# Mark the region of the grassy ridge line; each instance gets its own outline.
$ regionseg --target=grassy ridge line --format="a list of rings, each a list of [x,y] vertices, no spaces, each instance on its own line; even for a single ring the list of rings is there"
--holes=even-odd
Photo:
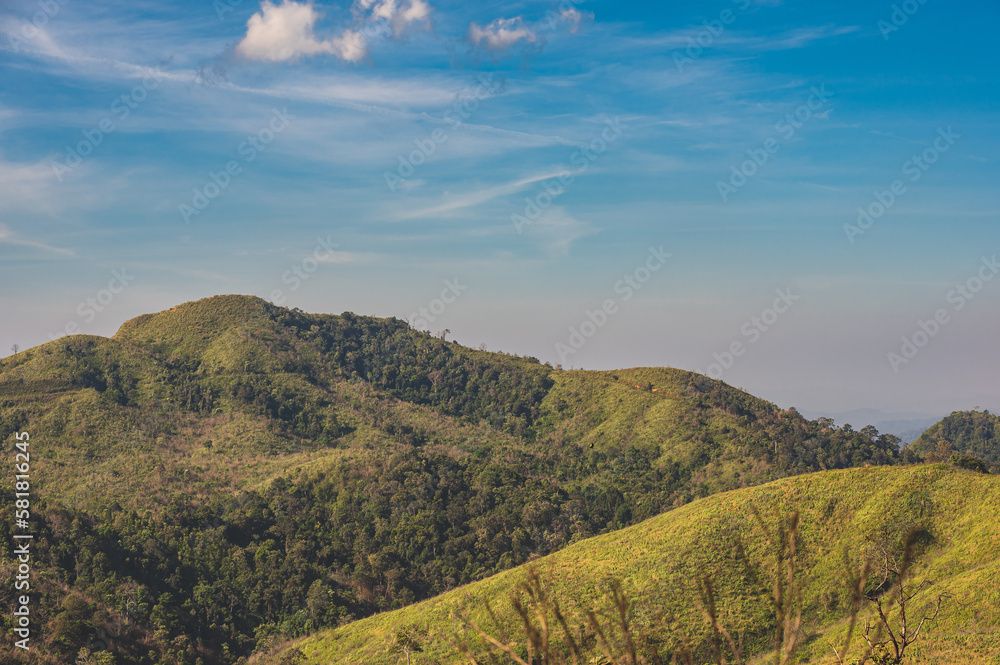
[[[798,507],[802,515],[803,558],[810,580],[805,590],[807,631],[816,635],[805,651],[821,659],[832,653],[829,646],[837,638],[846,605],[841,582],[841,545],[857,556],[866,541],[911,523],[925,522],[936,539],[917,564],[916,575],[937,580],[926,594],[949,593],[954,596],[939,620],[925,630],[932,643],[944,644],[956,658],[963,648],[958,634],[995,631],[1000,622],[1000,528],[992,512],[1000,502],[1000,479],[935,465],[898,468],[875,468],[825,472],[779,480],[762,487],[742,489],[702,499],[629,528],[580,542],[534,563],[552,585],[554,595],[574,617],[584,609],[609,607],[605,582],[616,577],[634,600],[661,608],[697,642],[706,636],[691,599],[692,576],[702,570],[717,579],[723,616],[729,626],[763,648],[768,614],[766,606],[742,590],[746,583],[731,548],[737,534],[747,542],[750,559],[760,564],[766,547],[748,514],[751,504],[767,515],[776,508]],[[457,655],[441,634],[457,625],[449,614],[464,602],[477,620],[489,624],[481,607],[488,600],[508,627],[515,626],[508,600],[510,590],[527,575],[525,565],[407,608],[371,617],[306,639],[298,645],[311,663],[387,665],[399,662],[399,655],[389,651],[395,629],[418,624],[438,630],[416,663],[457,662]],[[636,624],[649,623],[650,616],[641,610]],[[974,657],[1000,656],[999,652]]]

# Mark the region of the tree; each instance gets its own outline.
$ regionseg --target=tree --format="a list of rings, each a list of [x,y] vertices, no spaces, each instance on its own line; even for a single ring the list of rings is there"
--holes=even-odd
[[[411,653],[422,652],[423,648],[423,640],[426,639],[427,633],[426,629],[414,626],[410,626],[397,630],[394,636],[394,648],[398,651],[405,654],[407,665],[411,663],[410,657]]]
[[[948,462],[953,465],[962,468],[986,474],[990,473],[990,469],[984,461],[976,456],[958,453],[954,453],[949,457]]]
[[[293,647],[283,652],[277,661],[277,665],[299,665],[304,662],[305,662],[306,658],[305,654],[299,649]]]
[[[114,665],[115,661],[113,654],[108,651],[99,651],[91,652],[89,648],[85,647],[79,651],[76,661],[76,665]]]
[[[19,353],[20,348],[18,344],[16,343],[10,347],[12,351],[15,356]]]
[[[306,605],[315,628],[324,625],[327,614],[332,602],[332,594],[326,583],[322,580],[316,580],[310,587],[306,599]]]
[[[925,461],[929,463],[944,462],[950,458],[952,453],[952,447],[949,441],[942,439],[937,442],[935,451],[928,453],[925,457]]]
[[[437,394],[437,388],[443,374],[440,370],[433,370],[427,374],[428,378],[431,382],[433,386],[435,397]]]
[[[878,621],[866,620],[864,636],[869,646],[869,656],[879,665],[896,665],[902,662],[906,649],[917,640],[926,622],[937,619],[944,596],[938,594],[932,615],[923,615],[914,627],[912,617],[908,615],[913,599],[928,586],[934,583],[926,578],[914,587],[907,579],[913,556],[913,551],[921,532],[917,528],[911,528],[906,535],[902,552],[894,552],[889,546],[882,544],[877,546],[867,589],[863,598],[875,607]],[[892,620],[893,605],[898,605],[898,619]]]

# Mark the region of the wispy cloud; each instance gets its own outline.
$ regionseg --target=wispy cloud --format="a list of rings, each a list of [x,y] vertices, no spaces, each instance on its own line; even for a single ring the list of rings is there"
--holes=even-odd
[[[438,205],[403,213],[398,216],[399,219],[409,219],[442,216],[467,208],[476,206],[501,196],[519,191],[531,184],[559,176],[563,172],[551,172],[512,182],[467,193],[448,197],[446,202]]]
[[[30,40],[18,43],[17,54],[22,57],[27,56],[45,61],[62,63],[75,72],[91,79],[102,80],[122,79],[127,80],[142,79],[149,76],[153,68],[127,59],[137,53],[123,49],[111,49],[112,53],[102,54],[99,49],[93,47],[92,41],[100,43],[101,39],[90,36],[84,46],[67,41],[65,36],[55,34],[43,27],[38,29]],[[161,58],[156,70],[156,77],[190,84],[196,79],[194,73],[185,71],[160,71],[170,58]],[[5,43],[20,29],[18,23],[0,18],[0,32],[6,33],[8,39],[0,39],[0,50],[13,50]]]
[[[798,27],[769,34],[762,34],[745,30],[733,29],[726,30],[713,39],[705,55],[710,55],[713,48],[723,53],[730,51],[758,52],[796,49],[805,47],[816,41],[861,32],[861,27],[852,25],[848,26],[825,25],[817,26]],[[696,42],[705,30],[703,26],[694,26],[643,36],[620,35],[620,45],[642,50],[684,49]]]
[[[75,256],[73,250],[53,246],[49,244],[28,238],[14,232],[5,224],[0,223],[0,246],[5,244],[38,249],[63,256]]]
[[[579,220],[568,214],[562,206],[554,206],[544,211],[526,232],[529,238],[535,238],[541,242],[550,257],[563,256],[567,255],[573,242],[583,237],[597,233],[597,229],[589,223]]]
[[[52,192],[54,180],[51,164],[46,161],[31,163],[7,162],[0,157],[0,213],[9,214],[14,211],[37,212],[41,211],[54,212]]]
[[[339,264],[354,264],[369,263],[375,261],[379,256],[378,254],[369,252],[329,251],[321,258],[317,259],[320,263]]]
[[[594,16],[592,13],[584,12],[572,7],[562,8],[559,14],[559,19],[567,25],[570,33],[575,34],[578,32],[581,25],[585,20],[593,20]]]

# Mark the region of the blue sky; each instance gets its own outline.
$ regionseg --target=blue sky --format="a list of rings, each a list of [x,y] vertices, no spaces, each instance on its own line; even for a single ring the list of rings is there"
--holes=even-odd
[[[434,332],[447,328],[459,342],[589,369],[664,365],[705,372],[785,406],[833,412],[861,407],[942,414],[954,409],[1000,405],[997,383],[1000,283],[991,259],[1000,252],[997,4],[993,2],[789,2],[753,0],[671,3],[385,0],[300,3],[41,0],[0,3],[0,349],[32,347],[68,330],[109,336],[129,317],[222,292],[252,294],[309,311],[404,317]]]

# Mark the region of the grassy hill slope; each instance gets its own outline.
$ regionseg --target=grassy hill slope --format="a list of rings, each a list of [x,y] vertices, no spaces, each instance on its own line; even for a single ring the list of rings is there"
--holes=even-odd
[[[799,654],[811,662],[829,662],[844,633],[849,602],[844,581],[843,547],[857,563],[875,542],[892,542],[913,525],[924,529],[926,544],[916,560],[913,578],[934,580],[917,598],[922,610],[940,594],[947,594],[940,617],[925,628],[926,638],[911,648],[914,663],[1000,663],[1000,527],[991,514],[1000,501],[1000,479],[936,464],[906,467],[858,469],[811,474],[708,497],[623,530],[589,539],[540,560],[400,610],[377,615],[306,639],[297,644],[310,663],[396,665],[402,657],[393,647],[393,637],[400,628],[419,627],[431,630],[423,652],[414,655],[414,664],[457,663],[461,659],[446,637],[468,635],[453,613],[467,607],[480,625],[495,633],[516,634],[516,617],[507,598],[534,567],[548,583],[575,630],[586,610],[612,608],[607,581],[618,579],[633,602],[632,619],[636,631],[659,639],[665,653],[685,634],[696,648],[706,649],[709,631],[695,604],[694,580],[703,573],[714,577],[722,621],[734,635],[742,636],[751,653],[766,653],[773,620],[758,581],[748,578],[733,549],[736,538],[744,540],[752,564],[766,568],[766,544],[759,528],[749,516],[751,507],[770,517],[776,510],[801,512],[800,543],[805,582],[804,645]],[[499,627],[483,611],[488,601],[497,612]]]

